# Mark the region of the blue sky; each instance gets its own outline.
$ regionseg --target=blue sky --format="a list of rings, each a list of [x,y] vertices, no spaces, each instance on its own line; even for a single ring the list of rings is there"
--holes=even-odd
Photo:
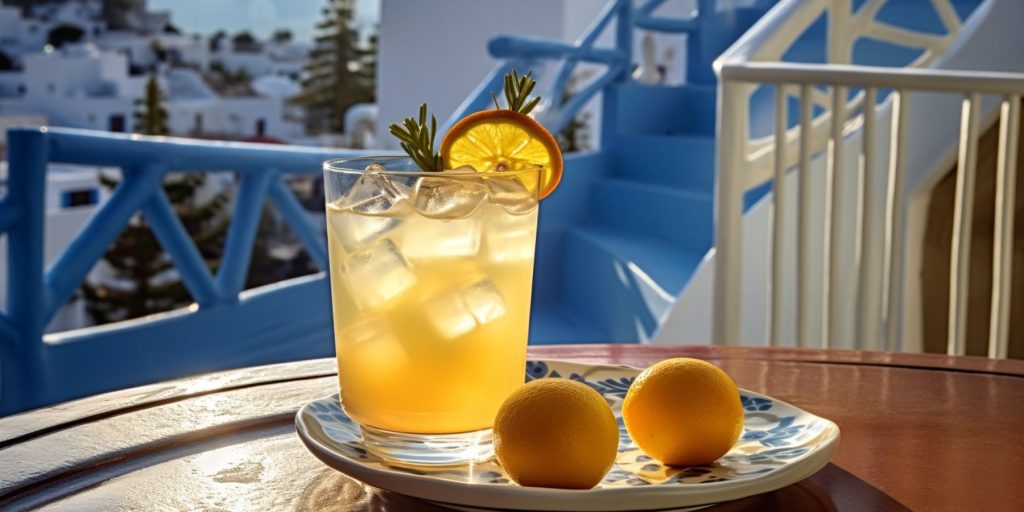
[[[321,18],[320,9],[327,4],[327,0],[149,0],[148,4],[151,10],[171,10],[174,23],[185,33],[212,33],[222,28],[230,33],[248,29],[260,36],[268,35],[278,28],[289,28],[300,41],[311,41],[313,34],[313,26]],[[370,27],[379,17],[379,0],[356,0],[357,24]]]

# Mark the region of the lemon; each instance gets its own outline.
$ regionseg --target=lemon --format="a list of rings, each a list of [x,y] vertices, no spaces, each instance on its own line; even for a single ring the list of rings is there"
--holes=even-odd
[[[743,424],[743,412],[737,387],[730,377],[721,369],[705,361],[688,358],[678,358],[661,361],[644,370],[631,385],[623,402],[622,413],[628,433],[637,446],[648,455],[668,465],[688,466],[709,464],[727,453],[739,437]]]
[[[600,394],[586,385],[572,380],[551,378],[535,380],[523,386],[511,394],[500,407],[493,426],[495,451],[498,460],[510,478],[521,485],[573,489],[588,489],[599,483],[611,467],[617,454],[619,435],[617,422],[608,404]]]
[[[539,199],[543,199],[553,192],[561,180],[563,165],[562,154],[555,138],[540,124],[528,116],[511,110],[497,109],[477,112],[466,117],[451,128],[442,140],[440,150],[445,168],[450,169],[468,165],[482,172],[525,169],[537,165],[541,166]]]

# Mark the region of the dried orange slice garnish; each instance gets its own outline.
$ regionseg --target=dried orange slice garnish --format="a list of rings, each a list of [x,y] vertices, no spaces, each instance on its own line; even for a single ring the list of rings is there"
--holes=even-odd
[[[464,118],[448,131],[439,147],[445,169],[453,169],[468,165],[481,172],[500,172],[504,170],[519,170],[538,165],[542,166],[539,184],[539,199],[546,198],[558,185],[562,177],[563,161],[561,151],[555,139],[543,126],[527,115],[509,109],[496,109],[477,112]]]

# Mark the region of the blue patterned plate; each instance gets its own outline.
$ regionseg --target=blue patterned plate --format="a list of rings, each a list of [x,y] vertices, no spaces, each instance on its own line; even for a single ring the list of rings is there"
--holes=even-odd
[[[530,361],[527,366],[527,380],[552,377],[565,377],[585,383],[600,392],[610,403],[620,424],[620,446],[616,464],[596,488],[584,491],[521,487],[511,482],[496,462],[454,467],[394,467],[363,449],[359,427],[341,410],[337,395],[310,402],[297,412],[296,425],[299,436],[310,451],[327,465],[373,486],[443,504],[456,506],[524,510],[573,510],[582,511],[651,510],[709,505],[775,490],[806,478],[825,466],[838,444],[839,430],[834,423],[772,398],[745,390],[740,392],[745,414],[743,432],[739,441],[722,459],[709,466],[678,468],[667,467],[644,455],[630,440],[621,420],[621,405],[629,385],[641,370],[627,367],[589,365],[559,361]]]

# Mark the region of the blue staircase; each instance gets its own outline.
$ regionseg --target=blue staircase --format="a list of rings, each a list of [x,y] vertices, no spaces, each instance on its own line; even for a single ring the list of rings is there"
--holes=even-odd
[[[536,344],[610,342],[636,343],[649,339],[712,245],[716,92],[711,64],[714,58],[759,19],[773,2],[763,2],[754,7],[739,9],[727,19],[702,15],[702,22],[688,28],[695,45],[689,50],[688,83],[680,86],[649,85],[625,80],[604,88],[602,149],[597,154],[607,167],[598,173],[569,156],[564,175],[592,174],[585,191],[567,189],[576,184],[564,182],[541,209],[541,231],[550,230],[549,222],[559,223],[559,237],[540,237],[530,342]],[[556,219],[563,213],[560,205],[551,208],[561,194],[584,195],[584,214],[578,223],[566,224]],[[641,20],[642,9],[635,22],[640,27],[669,28],[667,24]],[[544,282],[550,274],[557,286]]]
[[[604,87],[602,149],[587,160],[567,158],[565,176],[588,175],[588,179],[567,180],[542,208],[539,244],[530,343],[537,344],[607,342],[634,343],[648,341],[713,244],[713,200],[715,163],[716,83],[711,64],[714,59],[761,17],[776,2],[768,0],[723,16],[713,9],[713,2],[699,2],[700,13],[684,27],[655,17],[650,6],[661,2],[649,2],[632,14],[635,27],[668,31],[686,31],[689,35],[687,83],[679,86],[653,86],[621,79]],[[942,33],[942,22],[923,0],[890,0],[879,13],[878,19],[906,28]],[[854,48],[854,63],[902,67],[919,57],[920,51],[864,39]],[[824,63],[827,20],[822,16],[802,35],[783,57],[783,61]],[[772,90],[764,87],[752,100],[751,135],[759,136],[771,133],[773,122]],[[584,212],[574,223],[561,218],[567,208],[558,203],[563,193]],[[955,0],[952,5],[964,20],[983,0]],[[771,189],[767,183],[748,192],[744,200],[747,209]],[[605,166],[595,170],[592,159],[601,159]],[[795,104],[790,125],[797,123]],[[854,1],[855,10],[865,3],[861,0]]]
[[[714,148],[714,87],[706,86],[661,87],[626,82],[606,90],[606,104],[618,105],[615,115],[616,132],[604,139],[611,142],[602,152],[612,171],[590,184],[585,222],[566,229],[560,261],[553,263],[538,259],[537,266],[560,264],[561,306],[554,314],[569,315],[578,326],[569,332],[545,329],[551,312],[535,306],[531,343],[600,342],[637,342],[651,335],[712,244]],[[569,163],[565,174],[582,172]],[[547,220],[542,208],[542,224]]]

